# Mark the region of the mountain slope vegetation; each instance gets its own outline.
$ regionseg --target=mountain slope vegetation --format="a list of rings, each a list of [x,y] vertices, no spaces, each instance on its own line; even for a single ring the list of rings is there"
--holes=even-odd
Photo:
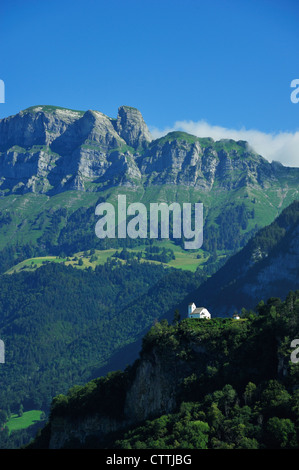
[[[211,320],[186,319],[169,326],[165,320],[153,326],[144,338],[140,359],[124,372],[116,372],[95,380],[82,387],[76,387],[70,390],[67,395],[59,395],[53,401],[50,420],[32,446],[36,448],[90,448],[94,447],[151,449],[200,448],[226,449],[239,448],[297,448],[299,436],[298,381],[299,375],[298,363],[291,362],[291,341],[299,335],[299,291],[289,293],[285,301],[275,298],[260,303],[256,312],[243,310],[242,320],[215,318]]]
[[[4,341],[6,350],[6,362],[0,369],[0,374],[2,386],[0,394],[1,407],[5,410],[17,411],[22,403],[25,410],[36,409],[43,409],[47,411],[53,396],[66,390],[73,384],[82,383],[91,378],[97,376],[108,360],[122,348],[137,340],[141,333],[162,316],[173,314],[175,303],[200,281],[191,273],[170,269],[166,271],[163,266],[133,261],[124,264],[114,259],[93,270],[81,270],[52,263],[41,267],[35,271],[2,276],[0,298],[0,338]],[[125,367],[126,355],[118,359],[118,367]]]
[[[82,250],[115,248],[135,246],[140,240],[100,240],[95,237],[94,228],[96,223],[95,208],[98,203],[105,201],[116,204],[118,194],[126,194],[128,204],[141,201],[148,209],[150,202],[187,203],[203,202],[204,206],[205,232],[203,249],[214,258],[221,253],[228,256],[240,249],[257,230],[273,221],[285,207],[298,197],[299,172],[297,168],[288,168],[276,163],[271,163],[251,150],[246,142],[229,140],[214,141],[210,138],[200,138],[181,132],[172,132],[161,138],[153,140],[140,112],[134,108],[122,105],[119,109],[117,119],[110,118],[97,111],[77,111],[51,106],[34,106],[0,121],[0,268],[2,273],[17,263],[30,257],[53,255],[70,255]]]
[[[283,298],[289,291],[297,288],[299,276],[299,201],[293,201],[273,223],[259,231],[247,244],[243,249],[229,259],[224,266],[186,299],[185,304],[190,299],[198,304],[203,304],[213,312],[223,315],[233,314],[235,310],[239,310],[244,306],[248,308],[253,308],[263,296],[263,292],[267,297],[278,296]]]
[[[97,391],[98,380],[82,389],[83,384],[116,368],[122,369],[136,359],[143,335],[157,322],[156,331],[162,331],[170,345],[170,355],[181,334],[188,322],[166,327],[157,320],[184,317],[189,299],[208,307],[214,316],[230,315],[236,309],[254,307],[261,298],[284,295],[297,288],[298,270],[298,201],[299,168],[286,168],[277,162],[270,163],[252,150],[246,142],[196,137],[183,132],[173,132],[153,140],[139,110],[121,105],[116,118],[111,118],[96,110],[80,111],[44,105],[32,107],[0,121],[0,338],[5,341],[6,363],[0,368],[1,392],[0,428],[12,412],[36,410],[48,411],[53,396],[61,394],[52,411],[52,416],[70,402],[63,394],[74,385],[71,396],[76,409],[82,408],[77,392],[89,401],[89,391]],[[173,253],[183,249],[185,239],[173,239],[171,218],[169,240],[131,239],[98,239],[95,234],[95,207],[102,202],[110,202],[116,207],[119,193],[127,196],[127,204],[142,202],[148,210],[152,202],[204,203],[204,240],[202,248],[191,253],[198,262],[198,269],[193,273],[167,267],[157,263],[174,264]],[[159,398],[154,391],[148,418],[161,420],[171,439],[162,441],[165,446],[238,446],[237,440],[225,441],[223,431],[213,434],[211,423],[204,415],[205,405],[195,405],[195,409],[173,407],[178,398],[173,390],[158,411],[155,407]],[[123,408],[127,387],[139,366],[136,362],[133,367],[99,380],[103,401],[112,413],[114,421],[108,429],[109,441],[119,447],[154,446],[146,426],[139,440],[135,426],[144,424],[146,405],[137,410],[138,419],[125,423],[127,430],[118,430],[120,415],[125,422],[127,411]],[[232,329],[224,320],[214,322],[216,334],[211,343],[227,338],[222,344],[223,355],[230,349],[235,359],[235,348],[244,337],[250,342],[249,325],[257,325],[249,315]],[[202,389],[202,394],[217,393],[229,382],[241,401],[247,378],[235,384],[225,372],[231,370],[228,362],[227,370],[222,363],[214,389]],[[257,432],[239,434],[243,446],[266,445],[263,426]],[[296,417],[290,400],[288,413],[274,417],[292,422],[284,422],[291,440],[297,437]],[[195,420],[188,429],[185,442],[176,434],[175,421],[181,422],[189,412]],[[22,431],[14,439],[0,432],[0,447],[24,443]],[[101,253],[104,262],[86,264],[84,254]],[[35,259],[64,260],[61,264],[48,263],[35,270]],[[189,349],[178,352],[188,370],[193,368],[193,362],[188,363]],[[114,407],[106,401],[108,395],[114,396],[121,389],[118,406]],[[75,270],[67,260],[75,254],[80,258]],[[275,367],[269,363],[269,380],[275,380]],[[111,440],[110,431],[117,429],[118,437]],[[158,415],[163,408],[167,416],[166,421]],[[228,263],[215,275],[206,280],[228,260]],[[229,417],[219,403],[224,420]],[[191,388],[193,378],[184,377]],[[290,383],[283,383],[291,396]],[[113,257],[105,257],[110,249]],[[198,441],[193,433],[198,429]],[[259,384],[261,379],[253,375]]]

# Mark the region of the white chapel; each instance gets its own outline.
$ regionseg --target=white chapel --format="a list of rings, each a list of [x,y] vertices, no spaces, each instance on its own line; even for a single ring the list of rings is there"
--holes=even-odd
[[[211,315],[209,311],[206,308],[202,307],[196,307],[195,303],[190,303],[188,306],[188,318],[208,319],[211,319]]]

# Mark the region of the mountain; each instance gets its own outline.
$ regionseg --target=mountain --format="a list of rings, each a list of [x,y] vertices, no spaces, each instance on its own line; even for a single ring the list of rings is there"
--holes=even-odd
[[[176,309],[184,316],[189,300],[209,308],[213,318],[227,315],[231,316],[235,309],[253,308],[264,298],[263,291],[270,297],[269,305],[276,305],[279,297],[283,298],[289,290],[298,288],[299,253],[298,248],[299,201],[294,201],[273,223],[259,231],[242,250],[230,258],[223,267],[203,283],[198,273],[168,270],[158,265],[149,265],[135,261],[122,265],[120,261],[110,261],[94,270],[81,271],[70,266],[47,264],[35,271],[1,276],[2,286],[0,296],[0,336],[7,346],[5,370],[0,370],[1,379],[4,389],[0,395],[2,406],[16,411],[22,403],[26,409],[39,408],[47,410],[54,394],[65,392],[73,384],[81,384],[92,378],[115,369],[123,368],[136,359],[140,345],[140,336],[146,332],[155,321],[162,318],[172,320]],[[153,372],[147,361],[140,373],[145,381],[147,374],[155,385],[150,398],[137,398],[132,402],[140,404],[138,413],[143,412],[142,420],[147,419],[153,414],[173,411],[173,390],[168,393],[170,406],[163,408],[168,403],[163,391],[173,379],[167,377],[160,386],[155,382],[157,371]],[[215,318],[219,339],[213,339],[213,344],[217,345],[223,333],[222,324]],[[191,362],[179,373],[192,375],[195,362]],[[165,344],[177,344],[171,333]],[[227,345],[236,343],[232,335],[224,341]],[[232,334],[236,325],[229,318],[226,325],[232,325]],[[126,421],[126,427],[139,423],[136,416],[136,422]],[[152,409],[160,398],[164,404]],[[170,367],[167,362],[163,374]],[[198,344],[194,350],[201,352]],[[167,356],[165,350],[160,360]],[[143,385],[142,391],[150,386]],[[10,393],[5,392],[9,387]]]
[[[297,224],[298,204],[293,202],[287,212],[282,210],[298,197],[299,169],[269,162],[251,150],[246,142],[229,140],[214,141],[209,138],[200,138],[181,132],[172,132],[159,139],[152,139],[141,114],[137,109],[126,106],[119,107],[117,119],[110,118],[97,111],[84,112],[49,106],[35,106],[0,121],[0,272],[4,273],[22,260],[50,255],[65,257],[85,250],[130,247],[146,249],[152,242],[148,239],[98,239],[95,235],[95,208],[98,203],[106,201],[116,204],[118,194],[126,194],[128,203],[141,201],[148,207],[151,202],[204,202],[204,245],[193,254],[199,265],[198,271],[194,274],[139,262],[135,260],[119,261],[109,259],[104,265],[82,271],[69,266],[48,264],[36,270],[1,276],[0,311],[0,335],[7,347],[5,369],[0,370],[4,393],[0,394],[2,406],[16,411],[22,403],[26,409],[41,408],[46,411],[54,394],[66,392],[67,388],[130,362],[136,358],[141,336],[160,318],[172,319],[176,306],[183,315],[187,306],[180,307],[190,298],[200,305],[203,301],[215,316],[224,315],[232,309],[250,306],[266,296],[283,295],[295,286],[298,275]],[[250,243],[202,287],[199,283],[222,265],[232,255],[242,249],[259,228],[270,224],[280,214],[278,222],[258,233]],[[184,242],[172,239],[156,242],[167,248]],[[157,406],[139,419],[146,419],[165,408]],[[115,376],[121,387],[129,380],[127,374]],[[136,420],[125,423],[134,426],[138,422],[136,410]],[[169,336],[170,344],[178,338]],[[172,405],[166,411],[172,413]]]
[[[272,222],[286,206],[298,197],[299,168],[287,168],[276,162],[270,163],[252,150],[245,141],[221,140],[216,142],[210,138],[199,138],[183,132],[171,132],[158,140],[152,138],[140,112],[135,108],[124,106],[119,107],[117,118],[111,118],[98,111],[79,111],[50,106],[33,106],[13,116],[0,120],[0,268],[2,273],[18,262],[33,256],[71,254],[83,250],[136,245],[141,240],[100,240],[95,237],[94,228],[96,223],[95,208],[98,202],[108,201],[114,204],[119,193],[126,195],[128,204],[139,201],[148,207],[151,202],[203,203],[205,224],[203,250],[214,259],[224,259],[243,247],[256,230]]]
[[[263,448],[298,447],[299,430],[298,397],[298,365],[290,361],[290,342],[299,332],[299,291],[290,293],[284,302],[277,299],[271,299],[255,314],[245,311],[241,320],[215,318],[210,320],[186,319],[170,326],[164,321],[153,326],[144,338],[140,358],[123,372],[115,372],[94,380],[82,387],[74,387],[65,395],[58,395],[53,401],[49,422],[30,447],[37,448],[153,448],[157,449],[192,448]]]
[[[36,193],[54,193],[72,189],[87,190],[95,190],[101,186],[101,181],[112,182],[118,178],[124,183],[135,177],[139,179],[141,175],[132,156],[137,148],[141,148],[152,139],[139,111],[129,107],[120,107],[117,120],[109,118],[102,113],[90,110],[86,112],[75,111],[47,106],[36,106],[23,111],[16,115],[0,121],[0,142],[1,160],[0,172],[2,177],[1,194],[14,193],[18,194],[30,191]],[[89,186],[94,183],[95,188]]]
[[[243,307],[254,308],[263,297],[285,297],[288,291],[298,289],[299,269],[299,201],[295,201],[285,209],[273,223],[259,231],[248,243],[243,249],[229,259],[223,267],[194,292],[190,294],[181,308],[187,311],[187,302],[192,300],[198,305],[205,305],[213,315],[232,315],[235,310],[239,310]]]
[[[0,372],[2,383],[10,389],[10,395],[0,394],[2,405],[18,408],[22,402],[29,409],[42,406],[46,411],[52,396],[75,383],[80,383],[114,368],[122,368],[136,359],[140,345],[140,338],[157,319],[166,318],[171,322],[176,308],[184,318],[190,301],[208,308],[213,317],[232,315],[236,309],[253,308],[264,298],[263,291],[269,297],[285,297],[288,291],[298,289],[299,259],[298,245],[299,221],[299,201],[295,201],[270,225],[260,230],[243,249],[229,259],[225,265],[205,282],[198,272],[194,274],[180,270],[167,269],[160,265],[152,265],[133,260],[123,264],[112,257],[103,265],[98,265],[95,270],[79,270],[74,267],[48,263],[37,270],[2,276],[2,287],[0,295],[0,337],[7,345],[7,361],[5,376]],[[27,383],[30,376],[31,386]],[[21,375],[20,368],[25,370]],[[49,384],[49,373],[52,378]]]
[[[1,183],[0,190],[2,194],[23,194],[27,192],[53,194],[67,190],[97,191],[101,188],[117,184],[127,186],[175,184],[208,191],[221,188],[234,189],[246,186],[254,186],[266,188],[275,183],[285,187],[287,181],[290,186],[299,176],[299,169],[285,167],[276,163],[270,163],[250,149],[245,141],[222,140],[215,142],[210,138],[200,138],[181,132],[174,132],[153,141],[141,114],[136,108],[121,106],[118,111],[117,119],[110,118],[100,112],[89,110],[85,112],[71,110],[50,106],[35,106],[0,121],[0,165]]]

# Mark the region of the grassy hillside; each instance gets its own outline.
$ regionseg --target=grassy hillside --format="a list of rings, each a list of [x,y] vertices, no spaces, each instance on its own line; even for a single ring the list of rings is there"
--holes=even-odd
[[[0,198],[0,271],[5,272],[16,264],[29,258],[52,256],[70,256],[81,251],[93,249],[101,250],[116,249],[125,246],[136,249],[144,241],[127,239],[111,239],[99,240],[94,233],[96,221],[95,208],[98,202],[105,200],[117,206],[117,194],[126,194],[128,204],[137,201],[145,204],[148,209],[151,202],[200,202],[204,203],[204,242],[202,248],[206,259],[210,254],[214,257],[219,254],[229,256],[244,246],[257,229],[270,223],[298,194],[297,183],[283,191],[278,185],[261,190],[247,187],[232,191],[219,188],[207,193],[192,187],[166,185],[131,188],[111,188],[99,193],[72,191],[61,193],[51,197],[41,194],[10,195]],[[194,269],[193,263],[183,259],[172,263],[173,266],[183,267],[189,264],[190,269]],[[183,244],[178,240],[174,240],[178,245]]]
[[[50,262],[60,263],[66,266],[72,266],[79,269],[84,269],[91,268],[94,270],[96,266],[105,264],[108,258],[114,257],[116,253],[122,250],[112,249],[104,250],[95,250],[81,251],[68,257],[54,256],[35,257],[27,259],[21,262],[7,270],[6,274],[10,274],[17,273],[21,271],[32,271]],[[165,262],[157,260],[153,260],[147,259],[146,254],[147,245],[141,245],[133,249],[127,249],[128,253],[137,259],[138,255],[141,255],[140,261],[154,264],[161,263],[166,266],[195,272],[197,268],[207,263],[209,256],[205,251],[199,249],[196,253],[184,250],[179,246],[170,241],[166,241],[154,242],[152,246],[158,247],[160,253],[163,248],[173,251],[175,259]],[[219,257],[224,256],[219,251]]]

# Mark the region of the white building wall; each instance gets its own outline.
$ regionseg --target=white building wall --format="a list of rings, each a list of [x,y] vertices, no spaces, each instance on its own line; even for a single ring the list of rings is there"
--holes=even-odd
[[[190,311],[188,306],[188,316],[189,318],[193,318],[204,319],[202,318],[210,319],[211,317],[211,315],[207,309],[202,309],[200,313],[196,312],[193,311],[195,310],[194,308],[191,312],[191,308]]]

